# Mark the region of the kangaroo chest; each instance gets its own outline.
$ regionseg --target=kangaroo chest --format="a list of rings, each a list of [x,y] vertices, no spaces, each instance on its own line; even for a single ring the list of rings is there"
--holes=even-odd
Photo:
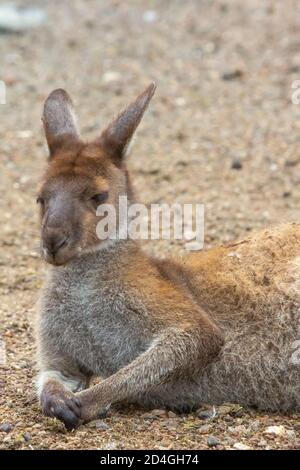
[[[80,365],[97,375],[108,376],[133,360],[148,347],[150,338],[143,325],[138,311],[131,308],[131,299],[118,287],[112,282],[104,282],[96,278],[80,276],[76,278],[66,276],[53,282],[48,296],[46,288],[46,298],[45,307],[42,313],[47,324],[47,330],[58,344],[63,354],[65,352],[70,356]]]

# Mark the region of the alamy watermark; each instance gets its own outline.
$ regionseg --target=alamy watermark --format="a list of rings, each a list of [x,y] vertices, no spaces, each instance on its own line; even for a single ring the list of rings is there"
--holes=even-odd
[[[111,204],[102,204],[98,206],[97,215],[100,219],[97,225],[96,231],[99,240],[136,239],[152,240],[165,239],[184,240],[186,250],[199,250],[203,248],[204,242],[204,204],[183,204],[175,203],[171,205],[165,203],[161,204],[151,204],[149,208],[146,205],[138,203],[130,203],[126,196],[120,196],[118,202],[118,208]]]

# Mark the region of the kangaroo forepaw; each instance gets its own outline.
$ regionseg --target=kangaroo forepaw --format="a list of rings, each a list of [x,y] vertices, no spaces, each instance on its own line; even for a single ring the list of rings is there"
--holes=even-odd
[[[44,415],[50,417],[54,417],[58,419],[63,422],[67,430],[71,430],[77,427],[82,423],[81,416],[81,405],[80,401],[72,392],[64,391],[58,391],[52,394],[44,393],[41,398],[41,402],[42,410]]]

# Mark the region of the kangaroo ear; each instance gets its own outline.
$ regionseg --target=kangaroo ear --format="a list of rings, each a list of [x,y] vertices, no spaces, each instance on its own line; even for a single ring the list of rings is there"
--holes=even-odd
[[[133,102],[118,115],[108,126],[102,133],[98,142],[104,150],[114,158],[120,161],[125,155],[131,140],[155,91],[156,85],[152,82],[143,93],[138,96],[134,102]]]
[[[52,92],[47,99],[44,105],[44,107],[42,119],[46,137],[50,153],[50,156],[60,147],[71,141],[78,140],[80,137],[79,130],[77,124],[77,119],[74,110],[72,101],[67,92],[62,89],[57,89]]]

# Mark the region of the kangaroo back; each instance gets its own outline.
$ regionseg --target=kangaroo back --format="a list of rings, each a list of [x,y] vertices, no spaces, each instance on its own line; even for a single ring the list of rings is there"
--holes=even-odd
[[[251,237],[244,240],[205,252],[192,255],[182,262],[177,272],[194,297],[223,329],[225,333],[225,346],[219,360],[207,367],[201,378],[201,399],[210,402],[234,401],[273,410],[280,409],[286,410],[300,408],[300,368],[297,360],[297,347],[300,342],[300,224],[287,224],[255,234]]]
[[[201,306],[209,311],[211,315],[226,324],[237,320],[236,316],[245,316],[247,320],[258,319],[275,312],[284,303],[287,308],[300,302],[300,224],[285,224],[271,229],[259,232],[246,239],[201,252],[194,253],[182,258],[180,262],[164,262],[160,267],[162,271],[176,282],[186,287]]]

